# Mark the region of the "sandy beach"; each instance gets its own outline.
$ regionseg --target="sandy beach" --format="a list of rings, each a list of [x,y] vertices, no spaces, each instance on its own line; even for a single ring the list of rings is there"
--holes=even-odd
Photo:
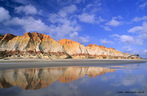
[[[103,59],[98,60],[96,59],[58,59],[54,60],[40,59],[13,59],[7,60],[1,59],[0,62],[0,70],[12,69],[25,68],[35,68],[48,67],[69,66],[99,66],[114,65],[124,64],[128,64],[133,63],[131,64],[142,63],[147,62],[147,60],[123,60],[113,59],[109,60]]]

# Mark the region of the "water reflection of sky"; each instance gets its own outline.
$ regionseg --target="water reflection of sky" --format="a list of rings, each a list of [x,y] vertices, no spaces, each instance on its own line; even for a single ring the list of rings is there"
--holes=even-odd
[[[35,69],[31,70],[31,69],[28,70],[24,69],[20,70],[0,71],[0,87],[1,85],[0,92],[0,96],[147,96],[147,66],[146,64],[131,64],[115,66],[99,67],[77,67],[51,68]],[[24,87],[21,83],[21,80],[24,80],[23,82],[25,82],[24,77],[25,79],[26,78],[27,82],[31,82],[30,84],[32,84],[31,79],[36,83],[37,82],[44,82],[42,83],[38,83],[38,85],[35,85],[36,87],[29,86],[27,90],[26,88],[28,87]],[[144,91],[144,93],[116,93],[119,91],[125,92],[127,91],[131,92],[135,92]],[[5,80],[8,79],[12,79],[12,76],[14,80]],[[12,87],[11,88],[9,83],[11,83]],[[14,82],[15,79],[18,83]],[[21,84],[22,86],[17,86]],[[8,89],[7,85],[9,85]]]

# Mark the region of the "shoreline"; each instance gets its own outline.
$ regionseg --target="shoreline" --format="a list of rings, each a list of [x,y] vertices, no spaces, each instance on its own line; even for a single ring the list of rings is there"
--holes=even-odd
[[[122,59],[58,59],[54,60],[40,59],[12,59],[8,60],[0,60],[0,70],[14,69],[25,68],[35,68],[50,67],[56,67],[71,66],[100,66],[115,65],[126,64],[130,64],[143,63],[147,62],[147,60],[146,59],[142,60]]]
[[[104,61],[110,60],[114,60],[118,61],[119,60],[132,61],[144,61],[142,60],[147,61],[147,59],[51,59],[53,60],[49,59],[43,59],[29,58],[25,58],[23,59],[0,59],[0,63],[4,61],[4,62],[13,61],[19,62],[20,61],[25,61],[23,62],[27,61],[25,62],[30,61],[34,62],[41,61],[84,61],[89,60],[87,61],[91,60],[93,61],[102,60],[106,60]]]

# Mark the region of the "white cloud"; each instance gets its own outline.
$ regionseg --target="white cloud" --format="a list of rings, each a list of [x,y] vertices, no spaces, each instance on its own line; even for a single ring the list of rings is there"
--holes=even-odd
[[[67,17],[61,17],[60,15],[56,14],[50,14],[50,17],[48,19],[50,22],[54,24],[54,23],[61,24],[59,25],[64,24],[72,25],[73,26],[77,24],[76,20],[71,20]]]
[[[144,17],[136,17],[131,21],[139,22],[137,21],[147,20],[147,16],[142,16]]]
[[[30,16],[30,17],[23,18],[19,18],[17,17],[13,18],[10,20],[6,22],[5,21],[5,25],[10,26],[21,26],[22,28],[22,30],[23,28],[25,32],[30,32],[34,31],[36,32],[45,33],[51,35],[51,37],[52,37],[57,40],[59,40],[64,38],[68,38],[71,36],[69,36],[72,32],[76,32],[80,30],[80,28],[75,22],[75,26],[73,22],[75,21],[71,21],[64,18],[65,19],[61,18],[58,18],[56,22],[58,22],[58,25],[54,25],[54,24],[49,26],[45,24],[42,20],[38,19],[36,19]],[[79,37],[80,38],[79,40],[85,41],[84,40],[84,39],[82,40],[82,37]],[[78,38],[78,35],[77,36],[76,38]]]
[[[50,22],[54,25],[50,26],[50,32],[52,32],[55,36],[55,38],[59,39],[57,40],[69,37],[71,37],[68,35],[74,32],[78,32],[80,29],[80,27],[77,23],[75,19],[72,20],[68,18],[70,18],[70,15],[65,17],[60,16],[58,12],[57,14],[50,14],[50,17],[48,18],[49,22]]]
[[[9,14],[9,11],[5,9],[2,7],[0,7],[0,22],[2,22],[11,18]]]
[[[81,28],[77,22],[75,17],[72,15],[70,15],[77,11],[77,7],[74,5],[69,5],[71,6],[66,6],[63,8],[59,10],[60,11],[55,14],[50,14],[49,19],[48,17],[49,23],[50,21],[53,25],[48,27],[50,27],[50,30],[49,30],[57,40],[59,40],[65,38],[70,38],[77,41],[81,43],[85,43],[88,42],[88,38],[89,38],[88,36],[84,37],[79,36],[78,32],[82,29]]]
[[[142,26],[136,26],[128,30],[128,32],[137,32],[142,30],[143,29]]]
[[[147,22],[145,22],[141,25],[143,26],[136,26],[128,30],[128,32],[132,32],[137,33],[139,34],[139,38],[142,39],[147,39]]]
[[[115,27],[121,25],[119,24],[123,24],[119,21],[115,19],[117,18],[113,18],[112,20],[106,23],[106,25],[114,26]]]
[[[100,22],[104,22],[105,20],[100,16],[99,15],[97,22],[99,23]]]
[[[143,40],[138,37],[135,37],[127,35],[123,35],[113,34],[115,35],[111,35],[111,37],[117,37],[120,41],[125,43],[128,44],[133,44],[142,45],[143,41]]]
[[[25,13],[26,15],[31,14],[37,14],[37,10],[34,6],[30,5],[25,5],[27,6],[20,6],[15,8],[16,13]]]
[[[128,32],[136,33],[137,35],[137,36],[123,35],[114,34],[109,37],[116,37],[122,42],[127,43],[125,44],[130,44],[143,45],[145,40],[147,39],[147,22],[145,22],[141,25],[143,26],[136,26],[128,30]]]
[[[106,39],[102,39],[99,41],[103,44],[108,44],[106,43],[110,44],[114,44],[115,43]]]
[[[69,35],[74,32],[78,32],[80,30],[80,26],[76,23],[76,20],[73,20],[69,19],[71,14],[76,11],[76,6],[74,5],[70,5],[72,6],[67,6],[63,8],[56,14],[50,14],[50,18],[48,19],[50,23],[53,23],[50,25],[46,25],[42,20],[38,19],[36,19],[33,17],[32,16],[20,18],[17,17],[13,18],[10,20],[4,23],[5,25],[10,26],[21,26],[21,28],[25,31],[36,31],[41,33],[45,33],[51,35],[51,37],[52,37],[57,40],[65,38],[69,38],[70,37]],[[28,13],[27,9],[29,9],[26,7],[32,7],[32,5],[27,6],[23,7],[23,6],[16,8],[17,12],[25,12],[25,14],[37,14],[36,11],[29,11]],[[66,12],[67,16],[68,15],[70,16],[65,17],[61,17],[60,13],[61,11],[61,10],[65,12]],[[82,40],[82,37],[78,37],[81,38]],[[67,9],[69,10],[66,10]],[[83,40],[84,42],[84,39]]]
[[[95,5],[92,4],[88,4],[88,6],[87,4],[85,8],[83,8],[83,10],[84,12],[88,10],[88,9],[92,9],[90,8]]]
[[[119,37],[119,35],[117,34],[114,34],[110,35],[110,37]]]
[[[6,22],[5,21],[5,25],[10,26],[17,26],[15,25],[20,26],[24,29],[24,30],[28,32],[33,31],[42,32],[46,32],[47,33],[49,29],[49,27],[39,19],[34,19],[33,17],[21,18],[16,17],[14,18],[13,18],[10,20]]]
[[[88,42],[88,36],[82,37],[81,35],[80,37],[78,33],[81,29],[82,28],[78,25],[76,19],[78,19],[72,16],[74,15],[70,15],[77,11],[77,7],[74,5],[69,5],[71,6],[66,6],[59,10],[58,12],[54,14],[50,14],[48,20],[49,23],[52,23],[49,25],[45,24],[41,19],[38,19],[32,16],[25,16],[21,18],[19,17],[15,17],[10,19],[5,22],[4,21],[4,25],[8,27],[9,26],[13,26],[20,27],[18,28],[22,30],[20,31],[31,32],[38,32],[47,34],[54,38],[55,40],[59,40],[65,38],[70,38],[74,39],[79,42],[84,43]],[[15,8],[15,11],[18,13],[25,13],[26,15],[31,14],[38,14],[37,11],[37,10],[34,6],[30,5],[25,5],[27,6],[20,6]],[[64,16],[62,13],[62,12],[66,14]],[[73,33],[73,37],[72,35]],[[78,34],[75,34],[76,33]]]
[[[78,16],[78,17],[81,22],[90,23],[99,23],[104,21],[104,19],[100,17],[97,18],[95,15],[96,14],[92,14],[84,13]]]
[[[72,33],[70,35],[71,39],[72,38],[78,35],[78,33],[76,32]]]
[[[84,13],[78,16],[80,21],[87,23],[94,23],[95,21],[95,15],[93,13],[92,15],[90,14]]]
[[[63,8],[64,11],[68,13],[74,13],[77,9],[78,8],[74,5],[69,5],[71,6],[67,6]]]
[[[89,36],[84,37],[78,36],[78,33],[76,32],[74,32],[70,34],[70,37],[77,41],[79,41],[81,43],[87,43],[89,40]]]
[[[101,26],[103,27],[105,31],[111,31],[111,28],[106,26]]]
[[[120,38],[121,41],[127,44],[135,44],[142,45],[142,40],[138,38],[137,41],[135,37],[127,35],[121,35]]]
[[[147,2],[142,3],[144,4],[139,5],[139,7],[143,9],[147,6]]]
[[[59,11],[58,13],[61,17],[65,17],[66,16],[69,14],[70,14],[74,13],[77,9],[78,8],[74,5],[69,5],[71,6],[66,6]]]
[[[88,3],[84,9],[83,7],[83,13],[87,13],[86,12],[93,14],[101,10],[101,7],[102,3],[100,1],[96,1],[96,2],[89,4]]]
[[[79,31],[80,29],[81,28],[77,25],[63,24],[58,24],[60,25],[56,25],[50,26],[49,33],[50,31],[57,40],[65,38],[69,38],[70,33]]]
[[[85,43],[89,42],[89,36],[85,36],[87,37],[79,37],[80,41],[82,44]]]
[[[129,44],[133,42],[134,42],[134,38],[132,36],[126,35],[122,35],[120,36],[119,36],[121,41]]]

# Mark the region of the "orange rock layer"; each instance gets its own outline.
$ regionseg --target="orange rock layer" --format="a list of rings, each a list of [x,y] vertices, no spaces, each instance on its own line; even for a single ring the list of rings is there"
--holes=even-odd
[[[5,34],[5,36],[0,38],[0,57],[3,58],[37,58],[56,59],[66,59],[64,58],[86,59],[90,58],[97,59],[134,59],[141,59],[138,57],[130,57],[130,54],[126,53],[123,53],[114,49],[115,48],[107,48],[103,46],[99,46],[95,44],[90,44],[87,46],[86,47],[77,42],[71,40],[65,39],[59,40],[59,42],[56,41],[49,36],[45,34],[35,33],[37,32],[31,32],[33,33],[28,32],[21,36],[16,36],[12,34]]]

